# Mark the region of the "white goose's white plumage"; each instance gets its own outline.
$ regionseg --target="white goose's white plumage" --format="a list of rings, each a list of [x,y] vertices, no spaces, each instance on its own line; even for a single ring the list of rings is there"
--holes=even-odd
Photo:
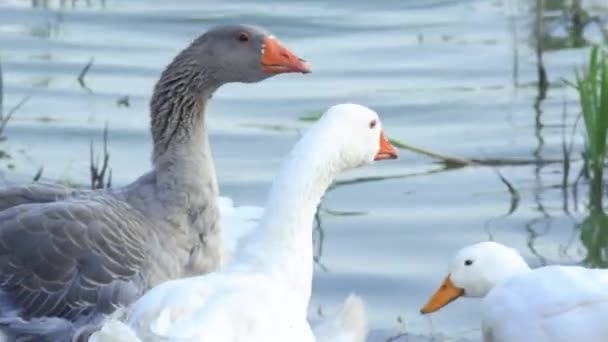
[[[135,333],[124,321],[126,319],[127,311],[125,308],[119,308],[110,315],[105,318],[102,328],[91,335],[88,341],[91,342],[142,342]]]
[[[396,158],[397,152],[383,135],[378,115],[367,107],[351,104],[333,106],[306,133],[289,154],[272,184],[267,204],[258,226],[242,240],[230,261],[219,271],[205,275],[168,281],[150,290],[133,305],[127,322],[141,341],[200,341],[229,342],[315,341],[315,337],[306,317],[311,292],[313,269],[312,220],[322,195],[340,172],[370,163],[374,160]],[[344,323],[335,325],[353,329],[353,341],[361,341],[360,331],[367,331],[364,316],[353,312],[363,312],[360,304],[347,305],[344,312],[337,317],[344,317]],[[323,336],[347,336],[325,334]]]
[[[222,264],[227,263],[238,248],[239,245],[244,238],[251,233],[258,224],[264,213],[264,208],[257,206],[235,206],[233,201],[227,197],[220,197],[218,201],[220,214],[220,222],[222,227],[229,227],[226,229],[222,230],[223,245]]]
[[[450,264],[450,273],[442,285],[422,310],[423,313],[433,312],[460,296],[483,297],[483,308],[482,329],[484,342],[570,342],[574,341],[597,342],[606,341],[608,334],[608,271],[574,266],[547,266],[532,270],[516,250],[493,242],[483,242],[466,247],[458,252]]]
[[[368,333],[368,322],[364,303],[361,298],[351,293],[346,299],[341,308],[335,315],[313,320],[310,323],[316,342],[364,342]],[[89,340],[89,342],[143,342],[129,325],[124,322],[126,310],[121,309],[107,317],[101,330],[94,333]]]
[[[361,298],[351,293],[345,300],[340,311],[333,317],[324,317],[322,319],[311,322],[313,333],[317,342],[365,342],[368,331],[368,322],[364,304]]]

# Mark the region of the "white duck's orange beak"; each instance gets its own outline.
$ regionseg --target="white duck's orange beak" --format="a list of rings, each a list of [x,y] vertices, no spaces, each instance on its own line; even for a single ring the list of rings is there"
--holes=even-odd
[[[391,144],[384,134],[384,133],[381,129],[380,134],[380,148],[377,154],[374,159],[375,161],[389,159],[394,159],[398,158],[398,152],[396,148]]]
[[[431,313],[437,311],[451,302],[456,299],[464,295],[464,290],[457,287],[453,284],[449,274],[445,279],[440,287],[433,295],[429,300],[425,306],[421,310],[421,314],[426,314]]]
[[[282,45],[280,43],[277,39],[271,36],[267,36],[264,40],[263,47],[262,65],[264,72],[273,74],[288,73],[292,72],[309,73],[311,72],[309,64],[304,60],[300,58]]]

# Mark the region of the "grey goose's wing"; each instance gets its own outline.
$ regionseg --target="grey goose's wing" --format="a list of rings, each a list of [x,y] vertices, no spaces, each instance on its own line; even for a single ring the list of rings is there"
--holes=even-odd
[[[15,185],[4,188],[0,188],[0,211],[22,204],[37,203],[46,203],[65,199],[75,192],[81,190],[76,190],[57,184],[33,183],[26,185]]]
[[[140,270],[144,259],[143,243],[145,219],[127,204],[111,198],[99,198],[19,205],[0,212],[0,329],[15,335],[34,333],[42,335],[50,335],[57,332],[44,331],[45,324],[58,319],[70,322],[79,322],[91,317],[112,312],[116,305],[128,305],[141,294]],[[49,330],[62,324],[49,324]]]

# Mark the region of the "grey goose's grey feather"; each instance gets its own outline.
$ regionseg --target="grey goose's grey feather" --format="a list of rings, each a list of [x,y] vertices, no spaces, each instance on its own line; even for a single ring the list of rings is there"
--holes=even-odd
[[[261,29],[242,24],[214,28],[201,36],[176,56],[163,72],[155,87],[150,106],[154,150],[152,160],[154,169],[127,186],[114,190],[79,190],[57,185],[36,183],[0,189],[0,332],[11,341],[62,342],[87,340],[89,335],[99,327],[104,315],[109,314],[118,306],[127,306],[148,289],[163,281],[213,270],[220,261],[222,251],[217,198],[219,193],[204,120],[205,103],[222,84],[233,82],[258,82],[279,73],[290,72],[309,72],[304,63]]]
[[[73,189],[57,184],[33,183],[26,185],[13,185],[3,189],[0,189],[0,211],[22,204],[35,203],[45,203],[63,199],[69,196],[78,190]]]
[[[146,219],[126,203],[103,196],[45,203],[36,203],[19,205],[0,212],[0,285],[0,326],[6,327],[8,332],[18,338],[21,334],[30,335],[38,331],[47,336],[72,328],[67,322],[85,321],[113,311],[116,305],[127,305],[139,296],[146,289],[141,274],[145,260],[144,250]],[[38,320],[38,324],[26,324],[22,321]]]

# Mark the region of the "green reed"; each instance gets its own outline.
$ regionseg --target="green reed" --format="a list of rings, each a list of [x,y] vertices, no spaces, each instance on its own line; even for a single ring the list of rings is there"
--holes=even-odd
[[[606,154],[606,141],[608,130],[608,57],[605,52],[595,45],[590,52],[589,63],[585,69],[577,70],[576,75],[576,88],[578,92],[584,125],[585,133],[586,166],[591,178],[591,196],[590,206],[598,209],[602,208],[603,171]]]

